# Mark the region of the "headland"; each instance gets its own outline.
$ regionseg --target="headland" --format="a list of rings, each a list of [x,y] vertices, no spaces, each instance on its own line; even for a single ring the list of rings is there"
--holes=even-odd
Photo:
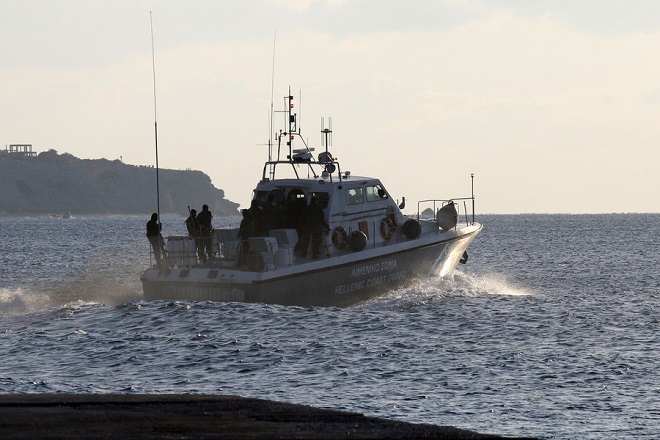
[[[80,159],[67,153],[59,154],[53,149],[38,154],[32,151],[31,145],[11,145],[12,149],[0,150],[0,215],[10,216],[61,215],[68,213],[75,215],[147,215],[157,210],[156,171],[154,167],[124,164],[121,160],[93,159]],[[215,188],[209,176],[200,171],[159,169],[160,213],[176,213],[187,216],[187,206],[201,207],[205,203],[216,216],[238,215],[238,204],[225,199],[223,190]]]

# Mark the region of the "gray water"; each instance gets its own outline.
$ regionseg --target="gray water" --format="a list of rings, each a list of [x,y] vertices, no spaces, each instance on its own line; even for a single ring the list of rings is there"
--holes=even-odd
[[[0,359],[0,393],[180,393],[241,395],[350,411],[396,420],[454,426],[486,433],[565,439],[660,438],[659,330],[660,326],[660,214],[648,215],[553,215],[481,216],[485,229],[472,244],[468,265],[460,266],[452,279],[419,279],[408,287],[351,308],[306,308],[230,303],[143,301],[139,273],[150,261],[144,232],[145,218],[0,218]],[[183,234],[183,218],[165,218],[165,234]],[[216,227],[236,223],[234,218],[216,220]]]

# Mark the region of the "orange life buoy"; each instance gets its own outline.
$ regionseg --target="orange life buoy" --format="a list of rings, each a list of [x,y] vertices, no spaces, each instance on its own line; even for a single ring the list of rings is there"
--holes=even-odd
[[[342,226],[338,226],[333,230],[332,237],[332,242],[336,249],[342,249],[346,247],[347,243],[347,234],[345,230]]]
[[[388,217],[386,217],[381,221],[380,228],[381,234],[384,240],[390,240],[393,236],[396,230],[396,225],[394,221]]]

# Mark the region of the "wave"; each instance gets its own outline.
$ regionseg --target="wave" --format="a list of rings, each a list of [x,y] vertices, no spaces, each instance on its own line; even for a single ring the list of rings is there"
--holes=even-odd
[[[534,294],[532,291],[525,287],[518,285],[503,275],[498,273],[488,273],[476,275],[463,273],[459,271],[456,271],[449,283],[449,287],[468,296],[481,296],[486,295],[509,296],[529,296]]]
[[[0,289],[0,316],[18,316],[37,315],[42,312],[50,312],[55,311],[60,314],[69,315],[87,305],[94,305],[100,303],[93,301],[76,300],[72,302],[63,302],[61,298],[53,295],[47,292],[35,292],[19,288],[17,289]]]
[[[102,304],[114,306],[130,302],[142,300],[142,291],[137,289],[131,284],[126,285],[112,280],[90,280],[82,281],[78,280],[66,286],[53,289],[0,288],[0,316],[28,315],[71,304]]]
[[[527,288],[516,284],[505,276],[497,273],[468,274],[455,269],[453,275],[446,277],[419,277],[406,286],[389,292],[385,295],[375,298],[359,306],[371,308],[408,306],[413,305],[421,305],[441,298],[456,297],[514,296],[525,296],[534,295],[534,292]]]
[[[50,295],[44,292],[33,292],[20,288],[15,289],[0,289],[0,316],[7,316],[31,314],[39,311],[57,306],[57,302],[52,299]]]

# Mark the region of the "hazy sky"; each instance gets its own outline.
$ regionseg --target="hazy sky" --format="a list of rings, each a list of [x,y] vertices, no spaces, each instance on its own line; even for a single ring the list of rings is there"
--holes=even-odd
[[[660,0],[409,0],[124,0],[0,0],[0,145],[29,142],[40,152],[51,148],[83,158],[123,159],[126,164],[155,164],[153,119],[157,119],[160,168],[203,170],[232,200],[247,206],[267,155],[274,39],[275,43],[274,104],[278,111],[290,85],[295,95],[302,91],[301,128],[311,145],[320,150],[320,117],[333,117],[333,153],[352,174],[380,177],[394,198],[406,197],[410,213],[419,199],[458,197],[470,194],[470,173],[474,173],[478,213],[573,213],[660,212]],[[154,113],[150,12],[155,36],[157,117]]]

